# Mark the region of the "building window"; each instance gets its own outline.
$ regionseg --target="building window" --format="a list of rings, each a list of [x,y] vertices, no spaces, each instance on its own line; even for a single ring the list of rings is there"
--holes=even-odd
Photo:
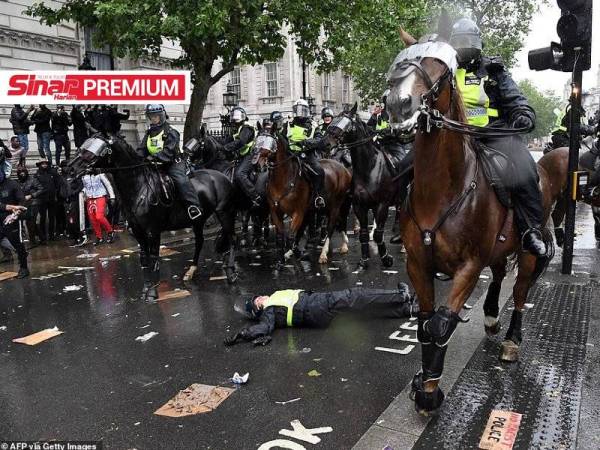
[[[350,76],[348,75],[344,75],[342,81],[342,103],[350,103]]]
[[[324,73],[323,76],[323,100],[330,100],[331,98],[331,77],[330,73]]]
[[[241,99],[241,75],[240,68],[236,66],[231,73],[230,78],[231,85],[233,89],[233,90],[237,95],[238,100]]]
[[[114,70],[114,62],[110,45],[106,45],[102,47],[94,46],[93,39],[95,32],[95,28],[86,27],[84,30],[85,53],[90,59],[90,64],[98,70]]]
[[[278,76],[277,63],[268,63],[264,65],[265,69],[266,88],[267,92],[267,97],[273,97],[278,96]]]

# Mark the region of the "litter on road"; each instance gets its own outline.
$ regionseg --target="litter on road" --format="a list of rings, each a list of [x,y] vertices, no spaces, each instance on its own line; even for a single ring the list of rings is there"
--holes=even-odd
[[[237,372],[236,371],[231,379],[229,380],[235,384],[246,384],[249,378],[249,373],[244,374],[243,376],[241,375]]]
[[[153,413],[156,415],[171,417],[181,417],[210,412],[217,408],[231,393],[235,392],[235,389],[201,384],[193,384],[182,391]]]
[[[159,334],[158,332],[152,331],[143,335],[136,337],[135,341],[145,342],[157,335]]]
[[[60,331],[56,326],[52,328],[48,328],[24,337],[18,338],[13,339],[12,342],[16,343],[20,343],[32,346],[59,335],[64,333]]]

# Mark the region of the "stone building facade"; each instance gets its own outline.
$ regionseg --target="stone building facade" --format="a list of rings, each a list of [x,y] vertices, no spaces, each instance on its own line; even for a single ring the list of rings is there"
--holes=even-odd
[[[54,26],[41,25],[38,20],[22,14],[35,0],[6,0],[1,2],[0,19],[0,70],[76,70],[86,54],[90,56],[92,65],[99,70],[124,70],[147,69],[162,70],[170,68],[169,61],[181,55],[182,49],[165,41],[161,50],[160,58],[123,59],[113,58],[109,47],[97,48],[92,43],[93,30],[85,29],[73,23],[64,23]],[[280,60],[259,65],[237,67],[211,88],[203,118],[211,129],[221,128],[220,115],[226,113],[222,95],[226,90],[227,83],[231,82],[239,96],[239,105],[245,108],[251,120],[257,120],[267,116],[274,110],[291,113],[293,102],[302,96],[302,64],[296,52],[293,39],[289,38],[285,54]],[[331,106],[338,112],[343,105],[352,103],[356,100],[351,79],[340,72],[319,75],[309,67],[307,71],[307,97],[314,97],[317,116],[323,106]],[[130,106],[131,117],[123,126],[123,132],[130,143],[137,144],[146,126],[142,106]],[[12,134],[11,125],[8,121],[12,105],[0,105],[0,137],[6,141]],[[168,105],[168,110],[171,122],[182,131],[187,109],[186,105]],[[32,130],[30,137],[30,156],[37,156],[35,134]],[[62,0],[46,2],[58,6]],[[214,72],[220,68],[215,64]]]

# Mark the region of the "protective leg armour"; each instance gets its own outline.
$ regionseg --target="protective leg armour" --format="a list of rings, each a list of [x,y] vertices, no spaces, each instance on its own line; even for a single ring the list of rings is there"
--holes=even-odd
[[[520,345],[522,338],[522,332],[521,334],[522,326],[522,319],[523,313],[515,309],[512,314],[510,324],[507,332],[506,339],[514,342],[515,344]]]

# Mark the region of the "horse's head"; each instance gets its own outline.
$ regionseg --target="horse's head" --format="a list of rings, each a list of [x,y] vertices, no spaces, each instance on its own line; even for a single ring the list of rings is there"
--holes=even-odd
[[[75,158],[70,161],[68,166],[73,170],[76,176],[80,176],[90,169],[97,167],[101,163],[105,164],[112,151],[113,139],[112,137],[108,137],[100,133],[97,133],[89,138],[82,144],[78,154]]]
[[[389,92],[386,98],[386,109],[389,115],[392,128],[396,134],[410,135],[416,131],[418,119],[423,107],[433,108],[444,114],[448,112],[452,105],[452,94],[454,90],[454,77],[457,67],[456,51],[448,43],[437,40],[437,35],[426,36],[418,42],[407,33],[402,31],[401,35],[407,47],[397,55],[388,72],[387,76]]]
[[[327,128],[326,136],[330,145],[334,146],[342,142],[354,139],[364,137],[369,135],[369,131],[367,125],[359,118],[357,112],[358,106],[356,102],[350,110],[344,110],[333,119]]]
[[[258,163],[260,167],[264,167],[267,161],[273,159],[277,152],[279,141],[277,134],[273,134],[273,128],[267,130],[267,129],[262,128],[255,138],[252,150],[254,156],[253,159],[253,163]]]

